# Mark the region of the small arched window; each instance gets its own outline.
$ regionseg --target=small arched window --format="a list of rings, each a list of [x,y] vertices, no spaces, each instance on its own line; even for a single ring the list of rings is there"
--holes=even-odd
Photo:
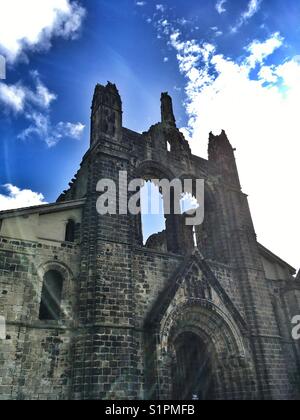
[[[69,220],[66,226],[65,237],[65,241],[68,242],[74,242],[75,240],[75,231],[76,225],[74,221],[75,220]]]
[[[39,318],[41,320],[59,320],[61,315],[61,304],[63,284],[63,278],[59,272],[52,270],[46,273],[44,277],[41,300]]]

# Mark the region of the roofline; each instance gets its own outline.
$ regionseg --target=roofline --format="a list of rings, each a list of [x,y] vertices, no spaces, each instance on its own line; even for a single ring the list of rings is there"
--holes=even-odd
[[[268,257],[272,259],[277,261],[279,264],[287,267],[292,275],[295,275],[297,272],[297,270],[289,264],[273,253],[268,249],[262,245],[263,244],[258,243],[259,250]]]
[[[122,129],[130,132],[138,136],[142,137],[143,134],[140,132],[138,132],[134,130],[124,126],[123,125]]]
[[[46,214],[52,212],[58,212],[69,209],[78,208],[82,207],[86,200],[87,199],[79,199],[81,200],[76,200],[61,202],[53,203],[42,205],[16,209],[1,211],[0,214],[0,220],[2,219],[15,217],[38,213],[41,214]]]
[[[2,211],[0,211],[0,219],[10,218],[15,217],[22,216],[28,214],[33,214],[37,213],[42,214],[46,214],[50,212],[58,212],[72,208],[78,208],[82,207],[86,200],[85,197],[84,199],[67,201],[63,202],[59,202],[36,206],[29,207]],[[268,257],[276,260],[279,264],[287,267],[292,275],[297,274],[297,270],[289,264],[273,253],[268,249],[258,242],[258,246],[260,250],[264,254]]]

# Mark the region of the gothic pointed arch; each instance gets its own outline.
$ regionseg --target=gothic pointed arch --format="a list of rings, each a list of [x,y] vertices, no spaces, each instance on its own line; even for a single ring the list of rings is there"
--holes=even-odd
[[[199,290],[205,283],[205,287],[214,289],[218,294],[226,307],[238,324],[241,330],[245,333],[248,329],[247,324],[242,316],[220,283],[210,267],[197,248],[191,256],[187,256],[182,264],[176,272],[172,275],[164,289],[153,306],[146,319],[145,324],[146,327],[151,327],[159,325],[170,304],[174,299],[178,291],[184,282],[189,287],[193,272],[199,273],[199,272],[203,273],[204,279],[202,286],[198,284],[195,289]]]
[[[136,168],[134,173],[136,178],[149,179],[167,179],[170,181],[175,178],[175,174],[174,173],[171,169],[164,165],[160,162],[153,160],[144,160],[146,161],[139,162]]]
[[[148,390],[155,390],[155,394],[146,397],[164,399],[175,398],[182,391],[182,398],[192,398],[191,391],[201,399],[211,398],[216,399],[221,398],[226,395],[232,398],[238,398],[249,391],[245,389],[251,386],[250,381],[254,383],[251,356],[248,352],[244,337],[248,334],[247,324],[219,282],[207,263],[197,250],[191,257],[187,258],[176,274],[172,277],[150,312],[145,325],[147,349],[149,350],[146,365],[146,375],[148,383]],[[200,353],[195,362],[184,356],[188,350],[192,353]],[[187,382],[185,392],[180,387],[184,377]],[[227,376],[226,381],[219,381],[220,375]],[[199,378],[193,374],[198,370]],[[233,383],[224,388],[224,384]],[[201,359],[203,363],[200,369]]]

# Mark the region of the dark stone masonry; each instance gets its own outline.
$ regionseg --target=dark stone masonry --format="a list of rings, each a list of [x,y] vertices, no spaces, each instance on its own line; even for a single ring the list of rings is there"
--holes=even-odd
[[[100,399],[197,399],[297,399],[300,393],[300,342],[292,339],[292,318],[300,313],[300,279],[293,268],[258,243],[246,196],[241,190],[233,149],[224,131],[220,136],[210,135],[208,160],[192,155],[188,142],[177,128],[171,99],[167,93],[162,94],[162,121],[142,134],[124,128],[122,122],[122,103],[116,85],[96,86],[92,107],[90,148],[84,157],[79,170],[57,202],[53,204],[0,213],[0,315],[6,319],[5,340],[0,340],[0,400],[29,399],[59,400]],[[96,208],[98,181],[106,177],[118,182],[120,171],[127,171],[129,179],[205,179],[205,217],[203,225],[195,227],[196,247],[192,229],[183,223],[183,216],[172,214],[166,216],[166,231],[150,237],[144,246],[141,215],[98,215]]]

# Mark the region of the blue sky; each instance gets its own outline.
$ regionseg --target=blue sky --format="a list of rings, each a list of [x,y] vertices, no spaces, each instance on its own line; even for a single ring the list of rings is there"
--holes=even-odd
[[[117,84],[122,97],[124,110],[124,125],[141,132],[160,119],[160,93],[167,90],[172,95],[178,124],[189,140],[194,153],[205,157],[209,130],[217,132],[224,127],[237,151],[237,159],[244,191],[250,195],[250,203],[260,241],[298,268],[299,262],[297,236],[300,227],[298,215],[300,210],[298,156],[300,151],[298,129],[298,100],[300,92],[300,3],[296,0],[204,0],[141,1],[127,0],[88,0],[82,1],[56,0],[0,0],[0,51],[7,59],[7,79],[0,81],[0,151],[3,163],[0,168],[0,207],[4,208],[55,200],[76,172],[82,157],[89,145],[89,128],[90,108],[94,85],[109,80]]]

